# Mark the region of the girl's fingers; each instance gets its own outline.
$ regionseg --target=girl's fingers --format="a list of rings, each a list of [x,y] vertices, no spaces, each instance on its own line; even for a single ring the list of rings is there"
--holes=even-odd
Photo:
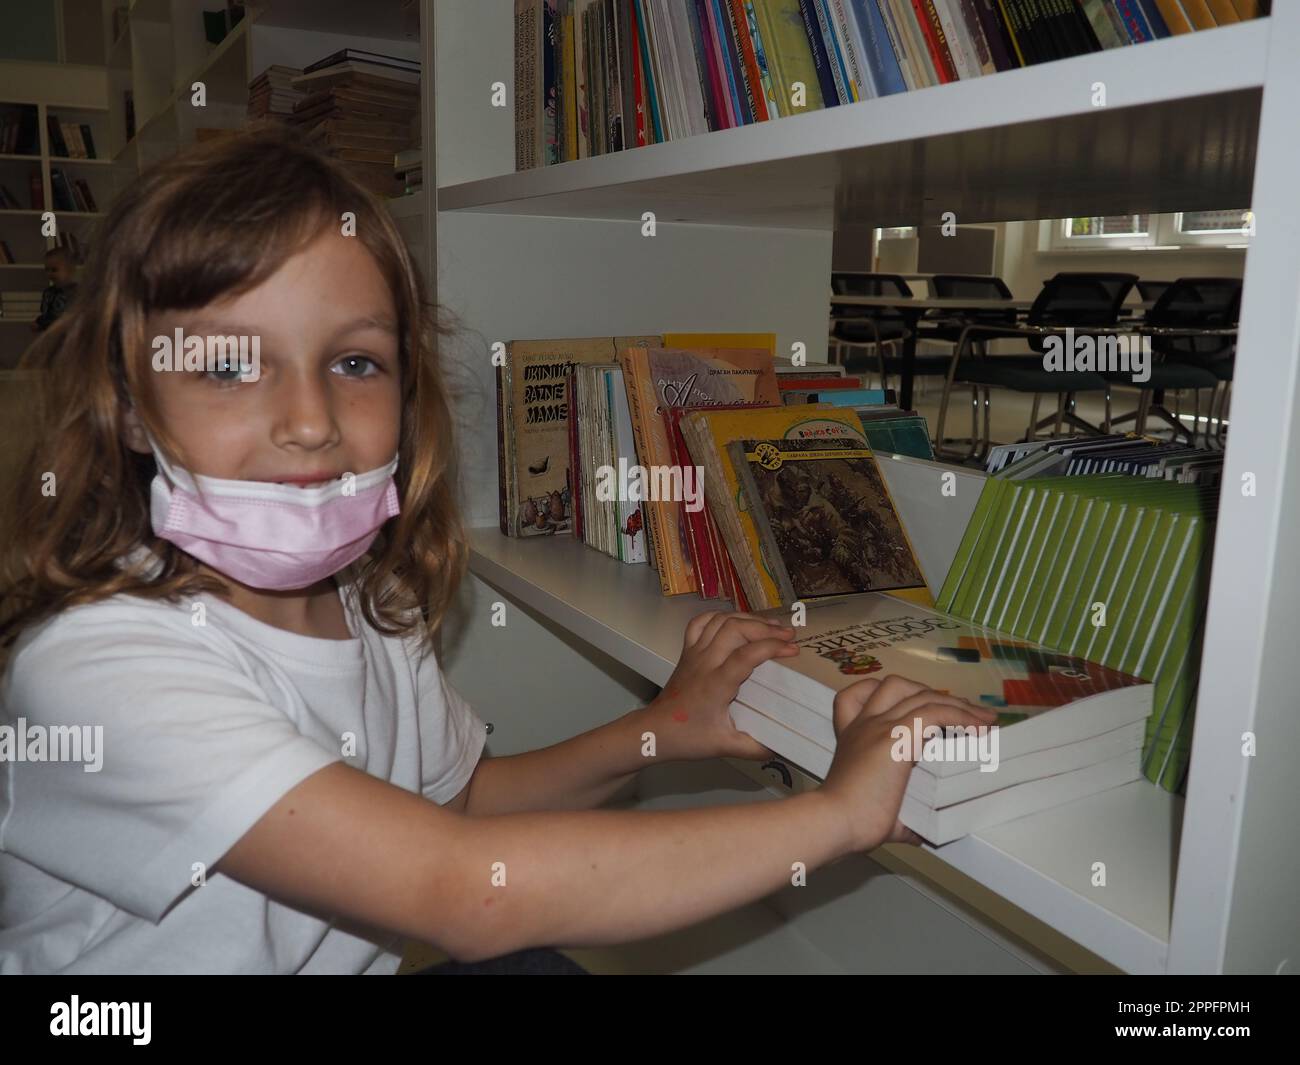
[[[719,615],[717,611],[706,611],[691,618],[686,626],[685,639],[685,647],[689,648],[698,643],[705,629],[710,622]]]
[[[873,716],[888,712],[902,700],[917,693],[930,690],[924,685],[897,675],[890,675],[882,678],[880,685],[865,705],[864,712]]]
[[[962,698],[925,689],[898,702],[894,707],[880,715],[884,719],[894,721],[906,718],[918,708],[927,704],[938,705],[952,705],[988,719],[987,723],[992,724],[996,719],[997,715]]]
[[[865,678],[846,687],[836,694],[833,704],[833,726],[837,738],[862,712],[867,701],[879,687],[880,681],[875,678]]]
[[[732,615],[720,626],[712,640],[707,646],[708,661],[720,665],[736,650],[751,642],[779,639],[787,643],[795,636],[793,628],[780,628],[772,626],[762,619],[743,618]]]
[[[786,640],[775,638],[750,640],[744,643],[730,654],[721,667],[722,674],[729,683],[733,682],[738,686],[749,678],[754,668],[762,662],[779,657],[792,657],[799,650]]]
[[[920,720],[918,727],[923,736],[928,729],[958,726],[979,726],[987,724],[968,711],[955,706],[929,704],[920,708],[914,715]],[[905,752],[910,753],[912,745],[908,744],[904,747]],[[913,761],[909,756],[900,760],[907,763]]]

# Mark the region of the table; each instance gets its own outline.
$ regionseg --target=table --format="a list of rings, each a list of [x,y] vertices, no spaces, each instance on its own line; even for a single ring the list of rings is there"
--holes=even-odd
[[[954,312],[1012,310],[1023,312],[1032,307],[1034,300],[989,298],[877,296],[831,295],[830,303],[838,305],[870,307],[896,310],[904,320],[908,335],[903,342],[899,404],[904,410],[911,409],[916,350],[918,339],[917,324],[925,313],[933,310]],[[1133,304],[1126,304],[1125,309],[1146,310],[1152,306],[1153,301],[1143,301]]]

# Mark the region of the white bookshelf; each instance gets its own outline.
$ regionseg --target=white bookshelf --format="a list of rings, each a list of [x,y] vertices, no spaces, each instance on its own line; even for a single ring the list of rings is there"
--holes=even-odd
[[[536,619],[515,636],[471,622],[476,639],[454,679],[464,687],[505,660],[564,662],[546,681],[556,740],[600,708],[583,702],[585,689],[607,686],[611,659],[640,678],[662,684],[677,656],[684,619],[711,606],[689,596],[664,601],[646,567],[626,567],[570,542],[508,541],[496,531],[496,449],[489,344],[494,340],[706,329],[774,331],[781,351],[801,339],[814,360],[823,356],[833,226],[934,224],[950,209],[962,223],[1251,205],[1258,223],[1247,260],[1233,416],[1215,549],[1189,788],[1185,802],[1142,782],[937,848],[932,856],[1115,965],[1130,972],[1295,971],[1300,965],[1300,922],[1293,905],[1300,853],[1292,822],[1300,791],[1289,753],[1300,748],[1300,660],[1287,638],[1300,628],[1300,462],[1290,432],[1300,393],[1300,215],[1293,198],[1300,148],[1293,131],[1294,103],[1300,96],[1300,4],[1277,4],[1271,18],[519,174],[513,173],[513,110],[490,107],[490,84],[513,81],[512,5],[423,0],[427,63],[434,65],[438,151],[426,163],[439,200],[429,265],[441,303],[456,314],[462,334],[445,347],[461,390],[465,503],[471,524],[477,609],[504,595]],[[889,474],[912,528],[962,529],[964,518],[924,491],[924,473]],[[656,238],[639,236],[641,214],[650,209],[660,221]],[[1107,888],[1091,885],[1092,862],[1107,862]],[[1254,758],[1240,752],[1247,731],[1259,737]],[[1106,105],[1093,106],[1095,84],[1105,84]],[[1254,475],[1255,495],[1241,492],[1244,474]]]

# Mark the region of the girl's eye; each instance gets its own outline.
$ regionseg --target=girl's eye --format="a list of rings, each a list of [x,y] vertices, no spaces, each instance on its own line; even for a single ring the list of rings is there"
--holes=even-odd
[[[335,369],[343,376],[367,377],[379,372],[378,364],[367,356],[359,355],[348,355],[339,360],[335,365]]]
[[[218,359],[218,365],[206,373],[207,378],[218,384],[225,385],[238,383],[244,372],[237,359],[231,359],[223,356]]]

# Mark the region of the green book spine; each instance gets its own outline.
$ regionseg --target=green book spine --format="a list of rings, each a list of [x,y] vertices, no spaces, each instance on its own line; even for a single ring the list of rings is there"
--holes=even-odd
[[[961,589],[971,560],[979,544],[985,526],[990,516],[1000,489],[999,483],[990,478],[985,483],[936,601],[937,609],[951,613],[954,600]]]
[[[1025,515],[1017,541],[1009,552],[1005,578],[997,589],[986,615],[986,624],[1000,631],[1012,632],[1007,626],[1011,618],[1023,603],[1026,592],[1026,583],[1036,560],[1041,554],[1049,503],[1055,496],[1042,488],[1035,488],[1031,497],[1025,503]]]
[[[1110,534],[1111,548],[1105,561],[1098,567],[1093,603],[1100,603],[1102,607],[1101,618],[1096,617],[1091,604],[1075,645],[1079,654],[1094,661],[1092,655],[1098,652],[1110,628],[1119,622],[1119,601],[1123,593],[1120,578],[1126,567],[1132,567],[1144,541],[1139,539],[1139,530],[1148,511],[1143,507],[1125,503]]]
[[[963,582],[963,588],[954,602],[952,613],[968,621],[972,618],[977,604],[983,596],[991,581],[991,565],[992,559],[1007,533],[1012,514],[1011,497],[1020,486],[1007,482],[990,482],[997,485],[994,507],[969,566],[969,579]]]
[[[1063,576],[1061,593],[1044,626],[1043,643],[1050,648],[1066,651],[1068,637],[1074,631],[1079,609],[1084,609],[1084,594],[1091,583],[1092,561],[1099,549],[1099,542],[1111,504],[1109,499],[1088,499],[1078,538],[1069,548],[1071,556]]]
[[[1040,494],[1034,485],[1013,485],[1009,492],[1008,503],[1009,513],[1005,531],[998,539],[989,557],[989,574],[980,595],[969,616],[972,621],[982,625],[990,625],[990,619],[1000,607],[1003,593],[1023,546],[1024,537],[1032,520],[1033,501]]]
[[[1138,534],[1138,549],[1132,553],[1129,564],[1120,577],[1121,598],[1116,613],[1116,623],[1109,628],[1109,636],[1100,649],[1098,661],[1122,672],[1132,652],[1146,637],[1141,625],[1147,603],[1156,597],[1155,575],[1168,549],[1176,516],[1168,509],[1149,508]]]
[[[1040,577],[1036,575],[1032,593],[1032,601],[1026,617],[1020,626],[1023,637],[1040,643],[1044,625],[1061,594],[1064,576],[1072,554],[1073,545],[1077,544],[1084,510],[1084,499],[1076,492],[1063,492],[1061,511],[1056,523],[1053,546],[1045,571]]]
[[[1043,583],[1052,561],[1058,554],[1064,527],[1063,520],[1070,498],[1060,491],[1045,491],[1044,513],[1030,547],[1030,555],[1008,597],[1008,608],[1000,623],[1001,630],[1023,638],[1028,638],[1028,622],[1045,593]]]

